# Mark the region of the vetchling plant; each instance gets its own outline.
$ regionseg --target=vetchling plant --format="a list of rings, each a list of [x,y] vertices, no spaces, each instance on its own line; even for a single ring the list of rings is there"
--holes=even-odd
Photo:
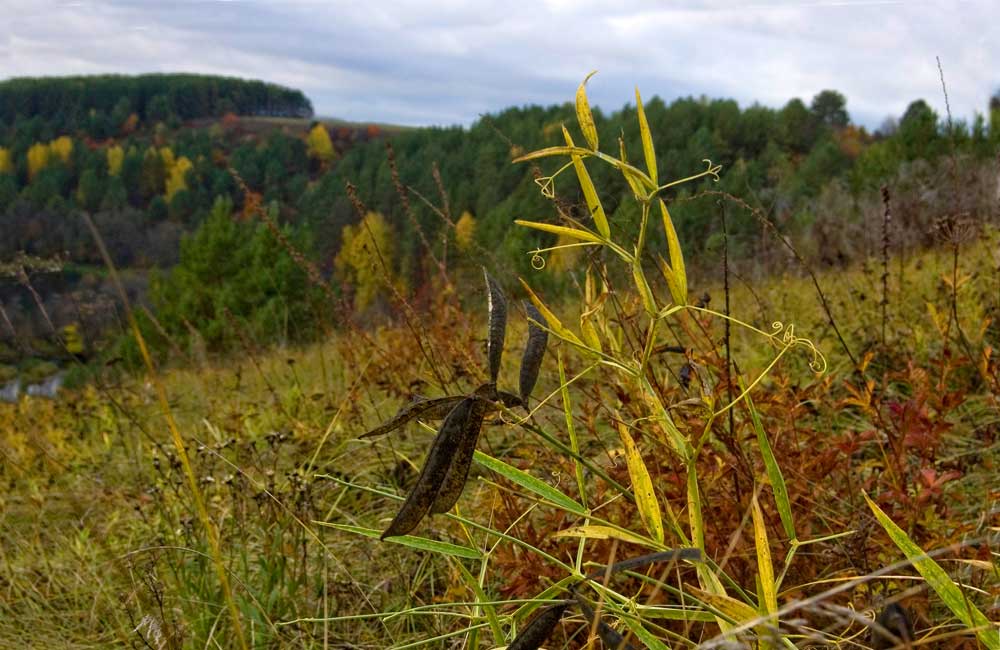
[[[586,629],[610,648],[724,647],[728,645],[795,648],[797,641],[838,643],[840,629],[818,630],[800,622],[808,608],[871,578],[863,575],[816,594],[811,586],[785,584],[795,556],[801,548],[851,534],[847,531],[801,539],[783,475],[750,393],[788,352],[801,345],[811,354],[810,369],[821,374],[827,361],[810,340],[796,336],[793,327],[774,322],[769,333],[703,304],[689,304],[684,257],[663,193],[695,179],[717,179],[721,168],[708,161],[704,171],[675,181],[661,182],[652,137],[637,89],[636,108],[645,169],[629,163],[623,137],[618,140],[618,157],[600,151],[596,126],[586,97],[586,78],[576,94],[576,114],[586,146],[578,146],[564,126],[565,145],[528,153],[514,162],[563,157],[570,159],[550,175],[536,179],[544,196],[555,199],[555,180],[572,166],[591,218],[585,223],[558,208],[563,224],[516,220],[517,224],[559,236],[559,245],[531,251],[535,268],[544,267],[543,253],[568,246],[591,247],[577,334],[522,280],[534,308],[519,397],[496,389],[506,321],[506,302],[496,283],[487,276],[490,304],[488,352],[491,381],[469,394],[416,402],[367,435],[384,434],[414,419],[444,419],[413,491],[404,499],[384,491],[332,479],[404,503],[381,538],[453,558],[458,572],[475,598],[474,603],[434,604],[435,610],[468,619],[468,625],[424,641],[428,644],[467,634],[466,648],[478,648],[480,630],[489,629],[495,645],[522,650],[537,650],[575,607]],[[706,517],[699,469],[714,461],[708,454],[720,417],[738,413],[757,444],[745,453],[759,457],[763,470],[755,474],[745,516],[752,529],[753,565],[751,585],[706,549],[706,539],[738,538],[738,531],[717,529]],[[695,338],[707,319],[720,319],[758,336],[774,353],[755,377],[711,369],[695,370],[701,394],[680,404],[669,403],[658,373],[657,352],[673,347],[668,335],[680,333]],[[450,512],[460,495],[473,461],[514,484],[535,508],[555,509],[569,525],[549,533],[544,544],[521,539],[512,528],[483,524],[471,513]],[[620,439],[631,487],[623,486],[581,450],[570,390],[578,380],[606,368],[618,392],[628,398],[603,424]],[[545,446],[575,466],[576,497],[526,472],[475,449],[484,419],[497,410],[504,421],[540,438]],[[987,619],[925,554],[869,500],[874,516],[942,600],[992,650],[1000,646]],[[525,405],[538,374],[547,333],[579,354],[585,367],[568,380],[562,356],[558,357],[559,387],[542,401],[561,399],[566,430],[555,434],[534,418],[542,403],[523,417],[511,408]],[[491,600],[489,593],[504,576],[490,570],[499,546],[511,545],[551,566],[560,579],[540,578],[538,595],[526,600]],[[623,175],[641,216],[637,235],[632,241],[613,231],[585,162],[607,164]],[[429,513],[441,513],[461,526],[468,545],[406,535]],[[609,540],[612,555],[619,543],[643,547],[669,558],[673,570],[650,576],[634,570],[664,560],[633,558],[616,565],[607,556]],[[663,474],[644,457],[668,459],[685,495],[679,505],[664,497],[667,487],[653,482]],[[631,280],[629,289],[608,289],[610,272],[604,261],[617,261]],[[666,257],[650,248],[653,215],[658,215],[666,242]],[[670,301],[658,295],[646,269],[655,267],[667,287]],[[780,519],[780,542],[766,523],[767,500]],[[330,522],[329,526],[376,537],[377,531]],[[610,562],[600,581],[584,564]],[[549,544],[575,539],[576,548],[551,552]],[[617,589],[608,579],[618,571],[632,578]],[[779,593],[810,593],[809,597],[779,603]],[[622,513],[637,515],[643,530],[636,530]],[[845,618],[843,632],[856,624],[855,618]],[[772,556],[773,548],[784,547],[784,558]],[[464,565],[478,562],[478,577]],[[713,355],[717,343],[705,332]]]

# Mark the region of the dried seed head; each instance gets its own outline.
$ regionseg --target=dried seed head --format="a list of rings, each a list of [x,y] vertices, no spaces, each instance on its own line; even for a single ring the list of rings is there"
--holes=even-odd
[[[416,401],[405,406],[390,420],[358,437],[361,438],[373,437],[387,434],[403,426],[415,418],[422,418],[432,420],[445,418],[457,404],[463,400],[464,396],[459,395]]]
[[[910,648],[914,640],[914,632],[908,615],[905,609],[897,603],[890,603],[883,609],[875,624],[871,629],[872,645],[873,650],[887,650],[893,648]]]
[[[449,511],[459,499],[466,483],[483,422],[491,403],[478,393],[495,393],[495,385],[488,384],[479,388],[474,395],[466,400],[472,402],[460,433],[456,440],[456,448],[450,465],[431,508],[431,513],[440,514]]]

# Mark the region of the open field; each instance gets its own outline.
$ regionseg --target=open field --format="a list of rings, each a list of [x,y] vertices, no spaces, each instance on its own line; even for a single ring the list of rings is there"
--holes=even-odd
[[[247,643],[255,647],[398,647],[432,638],[428,647],[491,647],[510,642],[511,615],[566,574],[545,555],[581,567],[643,552],[642,545],[551,536],[584,521],[483,466],[476,467],[454,517],[426,519],[413,534],[475,550],[476,559],[380,542],[359,532],[383,529],[398,507],[392,495],[412,487],[432,430],[413,425],[388,437],[356,440],[413,395],[470,389],[485,378],[483,306],[444,299],[429,312],[363,337],[349,332],[308,348],[245,352],[224,362],[164,371],[161,378],[211,519],[219,529],[221,553]],[[938,561],[990,619],[998,618],[997,532],[1000,494],[996,362],[989,353],[1000,340],[989,312],[997,303],[996,236],[985,233],[961,249],[957,306],[965,344],[947,324],[952,258],[945,250],[891,262],[885,346],[873,269],[853,268],[818,277],[845,342],[866,366],[858,373],[832,333],[809,279],[792,274],[753,288],[733,286],[732,310],[765,331],[777,319],[813,341],[829,361],[825,375],[812,374],[800,349],[791,349],[752,394],[785,479],[798,540],[824,539],[794,553],[774,503],[749,410],[739,407],[712,427],[699,456],[706,551],[753,601],[756,566],[752,505],[758,494],[773,560],[783,578],[776,601],[784,607],[842,584],[850,587],[796,612],[784,628],[798,644],[868,645],[864,624],[845,618],[843,606],[867,616],[886,599],[901,597],[914,614],[918,637],[934,647],[977,647],[932,590],[906,565],[877,578],[848,582],[904,559],[863,501],[866,492],[924,549],[949,549]],[[151,383],[141,379],[88,387],[57,402],[34,399],[0,407],[2,471],[0,586],[0,644],[4,647],[239,647],[209,555],[211,551]],[[615,373],[597,368],[567,387],[582,466],[549,441],[515,425],[487,426],[480,449],[591,506],[596,516],[645,536],[641,513],[594,472],[628,486],[630,472],[609,418],[628,418],[636,400]],[[692,313],[675,333],[691,347],[694,376],[686,389],[678,377],[685,357],[665,353],[652,364],[683,432],[702,430],[704,417],[692,403],[706,397],[726,398],[717,369],[722,320]],[[667,546],[681,544],[689,509],[682,474],[653,427],[634,428],[664,513]],[[590,365],[564,343],[552,343],[535,394],[532,427],[569,446],[557,360],[571,379]],[[697,608],[686,616],[653,608],[644,619],[662,633],[704,642],[719,631]],[[733,353],[743,377],[752,382],[775,353],[750,337],[734,336]],[[654,594],[638,578],[617,579],[616,589],[646,606],[676,607],[676,595]],[[501,383],[512,386],[525,320],[514,309]],[[547,647],[580,644],[587,628],[579,615],[565,618]],[[693,570],[675,566],[680,585],[698,585]],[[505,531],[517,544],[485,530]],[[965,345],[982,355],[968,359]]]

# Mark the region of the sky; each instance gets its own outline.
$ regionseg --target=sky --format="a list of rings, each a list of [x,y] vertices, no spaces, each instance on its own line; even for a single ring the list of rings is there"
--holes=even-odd
[[[195,72],[262,79],[304,90],[319,115],[359,121],[419,125],[470,124],[480,116],[514,105],[570,102],[580,81],[593,69],[599,72],[587,85],[592,103],[610,112],[634,100],[634,87],[668,101],[678,97],[703,95],[779,107],[795,96],[807,102],[822,89],[833,88],[845,94],[852,120],[874,129],[888,116],[900,116],[911,101],[922,97],[943,115],[945,106],[936,57],[940,57],[952,112],[956,119],[971,119],[1000,85],[1000,4],[995,0],[617,0],[564,0],[481,2],[446,0],[340,0],[129,2],[0,0],[0,78],[98,73]]]

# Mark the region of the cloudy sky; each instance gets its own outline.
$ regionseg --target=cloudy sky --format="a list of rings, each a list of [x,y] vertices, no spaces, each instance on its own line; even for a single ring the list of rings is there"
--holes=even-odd
[[[1000,19],[996,0],[617,0],[567,0],[480,2],[450,0],[256,1],[129,2],[0,0],[0,77],[116,72],[189,71],[259,78],[303,89],[312,100],[318,115],[416,125],[470,123],[480,115],[514,105],[570,101],[578,83],[593,68],[600,72],[589,84],[592,102],[609,111],[622,107],[637,84],[645,96],[674,97],[703,94],[779,106],[792,97],[810,98],[825,87],[844,92],[853,119],[874,128],[888,115],[900,115],[911,100],[924,97],[943,114],[944,104],[935,56],[941,57],[953,115],[965,119],[984,109],[991,93],[1000,85]]]

